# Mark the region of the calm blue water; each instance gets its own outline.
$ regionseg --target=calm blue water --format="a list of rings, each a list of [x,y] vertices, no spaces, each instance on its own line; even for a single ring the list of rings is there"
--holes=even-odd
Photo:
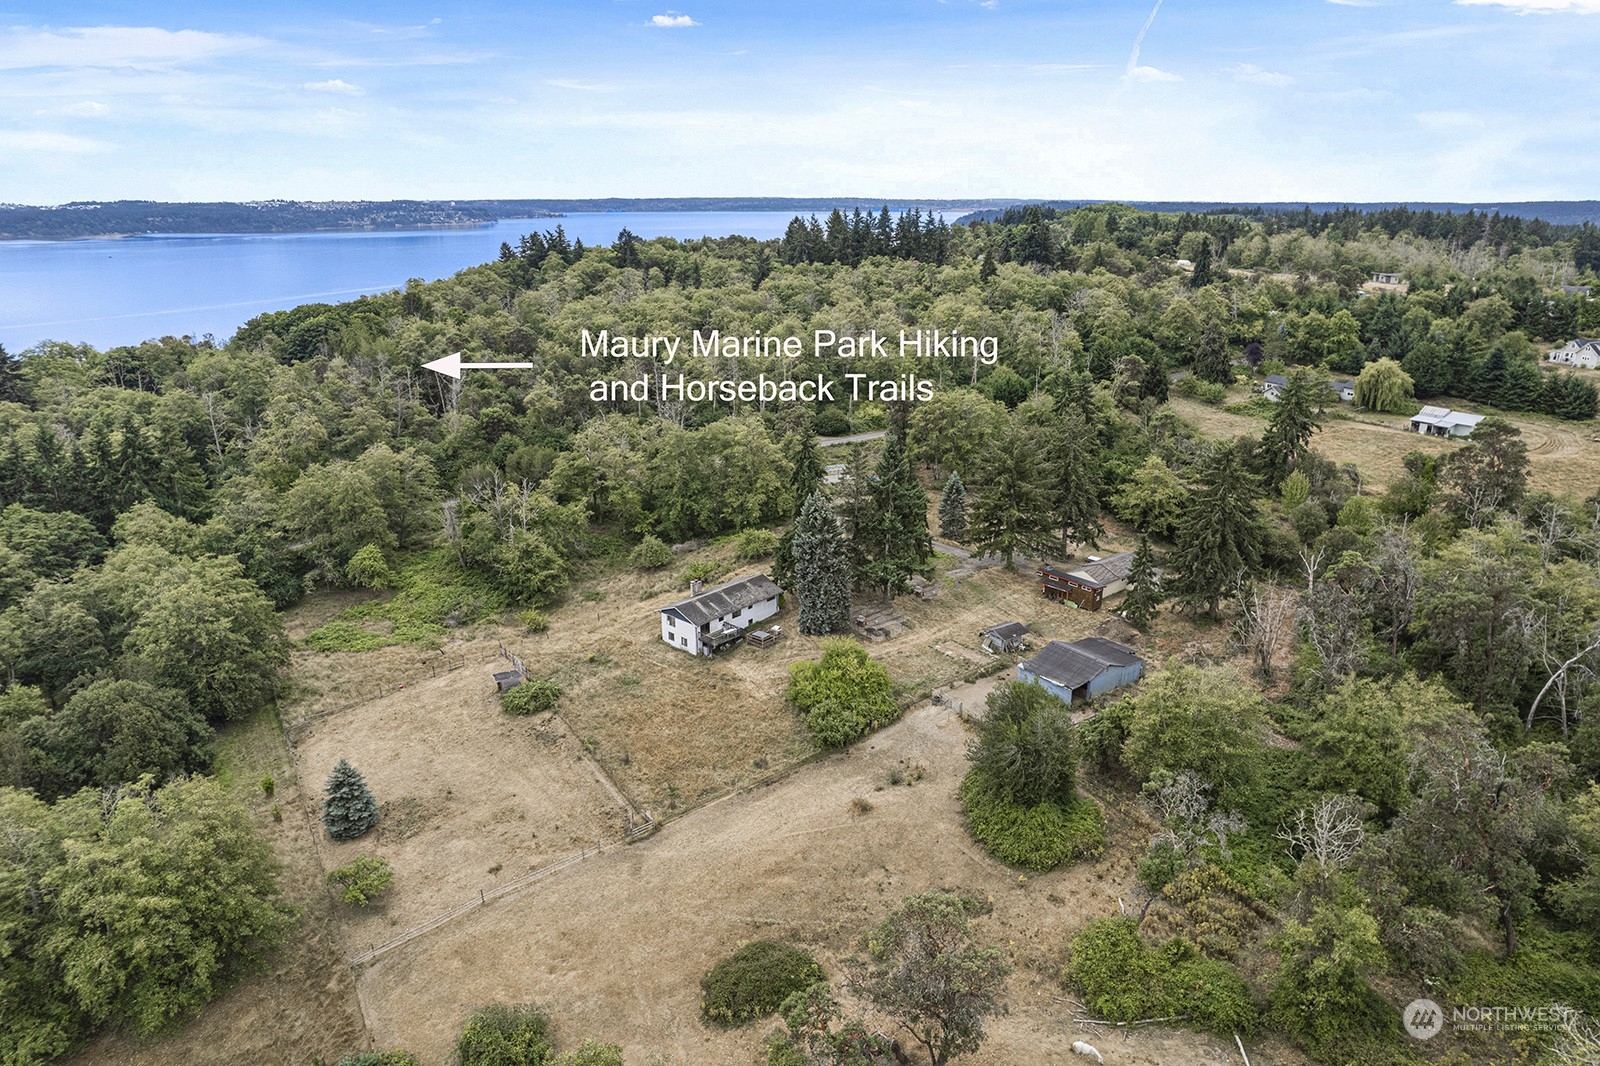
[[[409,278],[437,279],[497,258],[502,241],[515,246],[521,234],[563,226],[568,238],[609,245],[624,226],[643,238],[669,236],[683,239],[738,234],[763,239],[781,236],[793,212],[631,212],[570,214],[559,218],[503,221],[476,229],[378,232],[221,235],[171,235],[66,242],[0,241],[0,344],[16,353],[47,339],[89,344],[102,349],[168,335],[213,336],[221,343],[253,316],[310,302],[336,302],[403,287]]]

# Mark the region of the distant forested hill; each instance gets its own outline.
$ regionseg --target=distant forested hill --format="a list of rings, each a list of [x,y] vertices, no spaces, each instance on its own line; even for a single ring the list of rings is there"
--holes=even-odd
[[[1546,201],[1471,203],[1396,201],[1361,203],[1320,202],[1178,201],[1125,201],[1131,205],[1146,211],[1165,213],[1230,213],[1248,215],[1300,215],[1307,212],[1320,215],[1353,212],[1372,214],[1398,209],[1439,214],[1501,215],[1562,225],[1579,225],[1586,222],[1600,223],[1600,200]],[[1007,208],[993,206],[957,218],[958,223],[998,220]],[[1048,200],[1031,202],[1059,210],[1112,202],[1104,200]]]
[[[0,205],[0,239],[75,239],[133,234],[305,232],[319,230],[387,230],[428,227],[481,225],[504,219],[545,217],[570,212],[623,211],[776,211],[827,212],[835,208],[876,208],[887,202],[892,209],[921,209],[955,212],[992,208],[999,210],[1020,200],[884,200],[880,198],[691,198],[521,199],[426,201],[335,201],[313,202],[280,200],[248,202],[166,203],[150,201],[78,202],[55,206]]]

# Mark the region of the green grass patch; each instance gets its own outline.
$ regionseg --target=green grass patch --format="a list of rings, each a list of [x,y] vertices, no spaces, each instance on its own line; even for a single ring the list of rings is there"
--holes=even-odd
[[[390,646],[396,643],[393,639],[363,628],[352,622],[335,619],[325,624],[306,636],[303,642],[305,646],[320,652],[367,652]]]
[[[365,603],[341,612],[341,622],[380,620],[389,622],[392,632],[389,642],[435,648],[450,627],[489,621],[509,606],[505,596],[479,575],[459,570],[449,548],[439,548],[413,555],[397,566],[394,595],[385,600]]]

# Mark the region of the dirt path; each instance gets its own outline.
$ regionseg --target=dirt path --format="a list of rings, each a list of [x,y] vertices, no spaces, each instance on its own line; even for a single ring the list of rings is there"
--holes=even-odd
[[[488,1000],[537,1000],[550,1006],[564,1047],[590,1036],[624,1045],[630,1066],[660,1054],[677,1066],[744,1066],[757,1060],[766,1024],[727,1032],[700,1025],[698,977],[742,941],[777,936],[806,945],[834,976],[864,930],[907,893],[938,887],[962,888],[994,898],[995,913],[979,922],[981,936],[1006,946],[1017,968],[1008,988],[1012,1014],[995,1022],[987,1048],[969,1061],[976,1066],[1075,1061],[1068,1048],[1079,1034],[1056,978],[1066,937],[1087,918],[1114,912],[1132,882],[1131,863],[1122,852],[1068,871],[1026,878],[990,860],[965,836],[955,789],[966,766],[967,729],[948,707],[924,707],[854,749],[806,767],[776,784],[719,800],[683,817],[643,844],[604,853],[519,896],[486,908],[381,958],[358,977],[378,1046],[407,1046],[427,1064],[446,1063],[452,1038],[469,1011]],[[1151,1032],[1114,1040],[1118,1064],[1229,1063],[1237,1054],[1219,1041],[1186,1033]],[[989,683],[956,689],[949,698],[978,706]],[[915,784],[890,785],[895,773]]]

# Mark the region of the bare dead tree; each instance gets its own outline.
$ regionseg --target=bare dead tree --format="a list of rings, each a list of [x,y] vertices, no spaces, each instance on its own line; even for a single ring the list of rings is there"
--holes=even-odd
[[[1228,838],[1248,827],[1239,813],[1214,810],[1210,796],[1211,784],[1190,770],[1170,775],[1146,788],[1146,797],[1152,811],[1166,829],[1151,839],[1151,850],[1167,845],[1183,856],[1187,864],[1194,865],[1200,848],[1213,844],[1226,855]]]
[[[1278,651],[1288,643],[1297,614],[1297,607],[1293,593],[1275,586],[1251,581],[1242,577],[1236,582],[1235,595],[1239,610],[1234,629],[1236,640],[1254,656],[1257,671],[1265,682],[1274,680]]]
[[[1282,826],[1276,836],[1286,843],[1288,852],[1294,858],[1310,858],[1315,861],[1324,880],[1333,872],[1347,863],[1357,853],[1365,839],[1364,820],[1371,807],[1355,795],[1328,795],[1321,798],[1316,807],[1299,809],[1293,819]]]
[[[1353,596],[1335,582],[1324,582],[1302,596],[1299,618],[1301,632],[1319,658],[1318,675],[1325,686],[1330,686],[1356,673],[1366,662],[1367,652],[1362,630],[1362,614]]]
[[[1531,730],[1542,702],[1552,688],[1556,689],[1560,705],[1560,721],[1563,738],[1569,735],[1569,720],[1568,699],[1569,685],[1575,678],[1584,681],[1592,680],[1597,676],[1594,664],[1588,661],[1600,651],[1600,627],[1597,627],[1591,640],[1576,653],[1555,667],[1531,704],[1525,722],[1525,728]],[[1547,629],[1540,655],[1545,658],[1546,669],[1550,668]]]

